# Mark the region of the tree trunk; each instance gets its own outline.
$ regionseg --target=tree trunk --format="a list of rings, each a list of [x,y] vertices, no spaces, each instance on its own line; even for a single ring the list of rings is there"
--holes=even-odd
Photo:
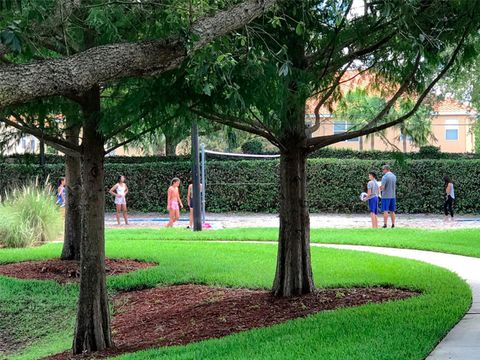
[[[281,153],[280,164],[280,227],[276,273],[273,288],[274,296],[293,296],[311,293],[314,289],[310,252],[310,222],[306,196],[306,152],[294,145]]]
[[[178,144],[178,143],[177,139],[173,136],[169,136],[166,134],[164,134],[165,138],[165,155],[168,156],[176,156],[176,148]]]
[[[85,102],[82,107],[84,113],[82,170],[83,190],[82,202],[84,207],[83,214],[83,234],[81,243],[80,278],[80,292],[78,306],[77,319],[73,347],[73,354],[79,354],[85,352],[100,351],[113,346],[111,334],[109,310],[106,285],[105,262],[104,215],[105,198],[104,181],[104,138],[98,131],[98,125],[100,118],[100,99],[98,86],[84,95]]]
[[[375,150],[375,136],[373,135],[372,134],[370,139],[371,141],[371,149],[372,151]]]
[[[62,260],[80,260],[80,246],[82,235],[82,229],[81,196],[82,191],[81,172],[81,163],[80,158],[67,155],[65,157],[66,196],[65,219],[64,242],[61,257]],[[80,127],[73,126],[67,122],[66,140],[78,146],[78,140]]]
[[[364,145],[363,137],[359,137],[359,151],[363,151]]]
[[[403,135],[403,152],[406,153],[407,151],[407,136],[405,135]]]

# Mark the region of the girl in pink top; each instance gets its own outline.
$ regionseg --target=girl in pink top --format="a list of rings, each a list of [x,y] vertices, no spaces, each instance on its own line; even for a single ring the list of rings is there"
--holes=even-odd
[[[169,212],[169,221],[166,227],[173,227],[174,223],[180,218],[180,208],[184,208],[179,193],[180,179],[174,178],[171,182],[171,186],[169,187],[168,192],[167,208]]]

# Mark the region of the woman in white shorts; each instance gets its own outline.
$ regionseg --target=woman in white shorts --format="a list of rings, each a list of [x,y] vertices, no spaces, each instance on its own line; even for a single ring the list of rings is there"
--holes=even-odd
[[[116,207],[116,212],[117,224],[120,225],[120,213],[123,213],[124,220],[126,225],[128,225],[128,217],[126,200],[126,196],[129,190],[125,182],[125,177],[121,175],[118,178],[118,182],[110,189],[109,193],[116,197],[114,201]]]

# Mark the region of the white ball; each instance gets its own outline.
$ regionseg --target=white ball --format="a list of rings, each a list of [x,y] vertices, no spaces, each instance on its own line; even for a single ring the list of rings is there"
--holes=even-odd
[[[367,193],[363,192],[360,194],[360,199],[361,201],[365,201],[367,199],[368,195]]]

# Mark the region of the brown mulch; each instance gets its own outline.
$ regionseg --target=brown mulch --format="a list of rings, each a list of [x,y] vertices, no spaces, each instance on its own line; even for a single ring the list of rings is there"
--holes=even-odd
[[[100,353],[95,353],[95,358],[102,358],[159,346],[181,345],[206,339],[223,337],[230,334],[255,328],[270,326],[292,319],[306,316],[321,311],[408,298],[419,294],[414,291],[383,287],[323,289],[307,296],[288,298],[274,298],[269,292],[262,290],[234,289],[216,288],[198,285],[179,285],[122,293],[114,298],[115,312],[112,323],[114,340],[116,348]],[[89,358],[88,356],[73,357],[68,351],[45,359],[53,360]]]
[[[42,261],[31,261],[0,265],[0,275],[24,279],[54,280],[60,283],[66,283],[79,281],[80,274],[79,269],[79,262],[77,261],[54,259]],[[127,259],[106,259],[105,262],[107,276],[126,273],[141,269],[148,268],[157,264]]]

